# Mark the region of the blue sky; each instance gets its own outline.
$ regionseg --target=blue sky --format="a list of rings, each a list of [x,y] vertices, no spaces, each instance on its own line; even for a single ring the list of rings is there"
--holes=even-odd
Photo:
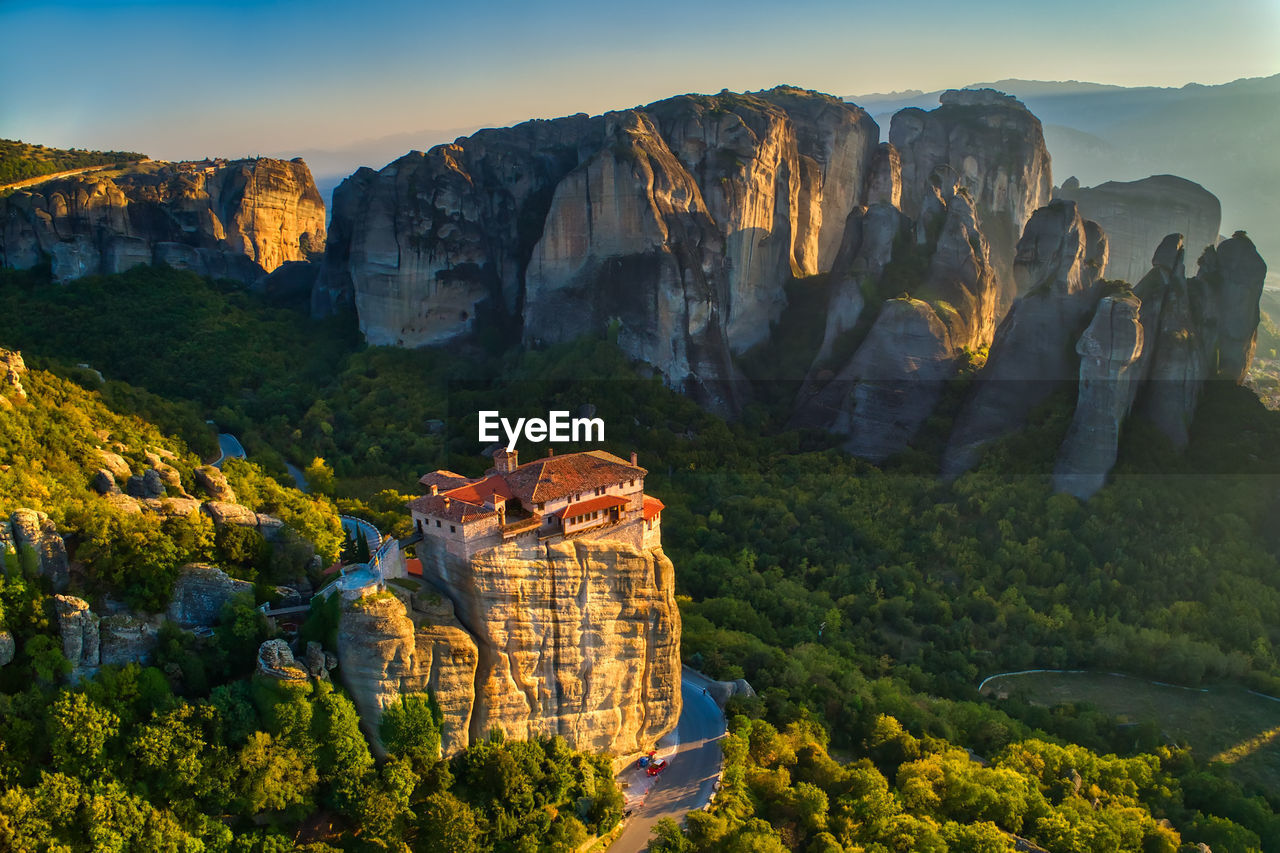
[[[0,136],[54,145],[142,150],[162,158],[299,152],[343,146],[396,133],[429,145],[476,126],[626,107],[682,92],[757,89],[784,82],[841,95],[912,88],[928,90],[1008,77],[1085,80],[1126,85],[1182,85],[1280,73],[1280,0],[1242,0],[1213,4],[1183,0],[1082,0],[1069,4],[998,0],[878,2],[719,0],[657,0],[608,5],[585,2],[437,2],[293,0],[235,0],[213,3],[108,0],[75,2],[0,0],[0,81]]]

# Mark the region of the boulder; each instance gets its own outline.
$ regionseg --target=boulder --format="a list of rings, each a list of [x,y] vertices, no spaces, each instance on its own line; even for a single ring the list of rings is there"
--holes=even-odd
[[[96,452],[103,468],[109,472],[115,480],[128,480],[132,475],[132,471],[127,461],[117,453],[99,448]]]
[[[309,672],[296,661],[288,644],[282,639],[272,639],[262,643],[258,652],[257,665],[258,675],[280,681],[304,684],[308,681]]]
[[[25,549],[35,553],[38,574],[49,579],[52,588],[56,591],[64,591],[69,581],[69,563],[64,541],[58,533],[54,524],[46,514],[28,509],[19,509],[10,514],[9,523],[14,548],[20,553]]]
[[[199,466],[193,472],[197,486],[205,492],[211,500],[224,503],[236,503],[236,496],[221,470],[212,466]]]
[[[202,502],[193,498],[154,498],[141,501],[142,507],[146,510],[166,518],[186,517],[201,510]]]
[[[257,513],[250,509],[241,505],[212,500],[204,503],[202,509],[213,521],[217,525],[234,524],[240,526],[256,528],[259,526],[259,518]]]
[[[96,472],[91,483],[92,488],[101,495],[114,494],[120,493],[120,490],[112,473],[103,467]]]
[[[305,661],[306,670],[311,677],[321,680],[328,680],[330,671],[338,666],[335,654],[325,652],[319,642],[309,641],[306,646]]]
[[[212,626],[219,621],[222,608],[235,595],[242,592],[253,593],[253,584],[233,578],[214,566],[199,564],[189,564],[181,569],[175,584],[167,613],[170,620],[184,627]]]
[[[166,485],[160,473],[154,468],[148,468],[143,476],[142,494],[137,497],[154,499],[166,496]]]

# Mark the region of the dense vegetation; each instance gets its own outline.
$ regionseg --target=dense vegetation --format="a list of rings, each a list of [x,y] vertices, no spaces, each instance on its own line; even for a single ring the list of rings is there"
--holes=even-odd
[[[785,429],[776,387],[732,425],[710,416],[622,357],[610,340],[593,340],[524,354],[360,349],[340,321],[318,322],[187,274],[142,269],[53,290],[38,272],[0,277],[0,341],[99,393],[104,406],[147,416],[199,442],[205,414],[241,435],[252,456],[284,479],[283,459],[308,466],[308,477],[344,506],[394,530],[417,475],[440,466],[475,474],[485,467],[474,436],[479,408],[528,415],[592,405],[608,426],[608,448],[624,454],[635,448],[650,471],[646,489],[665,500],[664,543],[677,568],[684,618],[684,656],[717,677],[747,677],[760,696],[736,707],[725,788],[716,808],[691,820],[687,837],[667,826],[661,842],[669,850],[1001,850],[1015,833],[1049,850],[1172,850],[1202,840],[1217,850],[1280,849],[1279,791],[1171,743],[1153,726],[1126,727],[1087,706],[1038,707],[1015,698],[997,703],[978,696],[982,676],[1025,667],[1100,667],[1186,684],[1229,681],[1280,693],[1280,600],[1275,527],[1280,421],[1243,388],[1208,388],[1187,451],[1179,455],[1138,422],[1128,430],[1114,482],[1087,504],[1052,494],[1047,476],[1070,415],[1072,388],[1042,406],[1028,429],[991,450],[979,469],[948,485],[935,479],[946,405],[918,447],[879,469],[844,456],[823,435]],[[68,366],[81,360],[132,386],[106,383]],[[129,328],[128,341],[93,331]],[[414,790],[437,792],[425,771]],[[181,360],[154,356],[181,347]]]
[[[90,151],[78,149],[63,150],[11,140],[0,139],[0,186],[48,174],[96,166],[123,164],[146,159],[146,155],[133,152],[109,151]]]

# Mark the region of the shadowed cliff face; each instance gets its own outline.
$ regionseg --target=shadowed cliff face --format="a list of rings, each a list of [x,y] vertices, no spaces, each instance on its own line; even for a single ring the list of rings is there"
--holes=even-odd
[[[1110,250],[1107,275],[1133,283],[1138,281],[1150,270],[1152,253],[1167,235],[1175,232],[1183,235],[1189,252],[1196,256],[1206,247],[1217,244],[1221,220],[1221,205],[1215,196],[1199,184],[1171,175],[1158,175],[1136,181],[1126,182],[1109,181],[1094,187],[1080,187],[1079,182],[1071,178],[1055,191],[1055,196],[1075,201],[1082,216],[1097,222],[1108,235]]]
[[[45,256],[51,257],[53,278],[62,283],[90,274],[120,272],[140,264],[161,263],[207,275],[234,278],[249,283],[289,261],[306,260],[308,253],[320,250],[325,242],[325,209],[305,162],[260,159],[228,162],[150,164],[114,177],[95,174],[49,181],[0,200],[0,264],[19,269],[31,268]]]

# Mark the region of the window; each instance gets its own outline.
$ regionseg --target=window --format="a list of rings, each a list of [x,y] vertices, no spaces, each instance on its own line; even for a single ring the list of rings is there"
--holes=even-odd
[[[423,525],[421,520],[416,520],[416,529],[418,534],[422,536],[423,530]]]
[[[542,511],[544,510],[545,502],[538,502],[536,505],[538,511]]]
[[[437,519],[435,522],[437,528],[441,527],[441,521]]]
[[[456,528],[454,525],[450,525],[450,529],[449,527],[451,533],[455,533],[456,532]]]

